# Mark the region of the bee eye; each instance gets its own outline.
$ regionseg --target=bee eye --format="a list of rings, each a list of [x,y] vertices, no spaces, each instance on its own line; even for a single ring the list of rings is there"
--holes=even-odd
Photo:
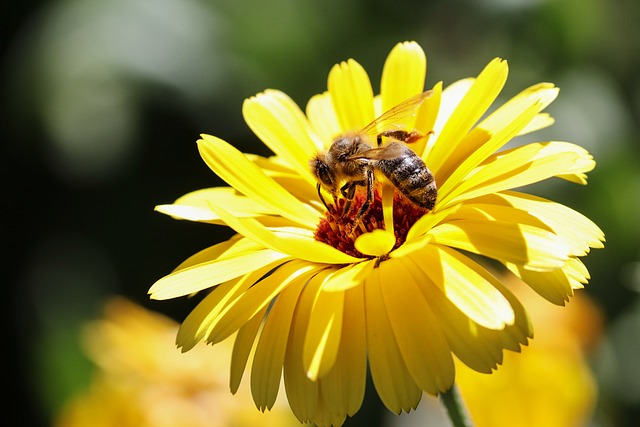
[[[342,162],[346,162],[348,159],[348,158],[347,154],[340,154],[338,157],[338,161]]]
[[[324,165],[322,165],[318,170],[318,177],[321,182],[325,185],[331,187],[333,187],[333,181],[328,166]]]

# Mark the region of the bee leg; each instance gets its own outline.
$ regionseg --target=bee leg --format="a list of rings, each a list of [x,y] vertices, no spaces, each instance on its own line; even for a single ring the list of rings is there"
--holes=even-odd
[[[341,193],[344,198],[346,202],[341,216],[347,216],[351,208],[351,204],[354,197],[357,185],[363,185],[366,183],[363,181],[353,181],[347,183],[340,189]]]
[[[363,183],[361,180],[359,185],[366,185],[366,191],[367,197],[366,199],[360,208],[354,220],[352,228],[352,233],[359,224],[363,217],[369,210],[374,199],[374,173],[373,168],[369,167],[366,172],[366,179]]]
[[[327,210],[327,211],[331,213],[332,211],[332,209],[330,207],[330,205],[328,205],[323,195],[322,194],[321,188],[321,184],[318,183],[317,186],[317,193],[319,197],[319,198]]]

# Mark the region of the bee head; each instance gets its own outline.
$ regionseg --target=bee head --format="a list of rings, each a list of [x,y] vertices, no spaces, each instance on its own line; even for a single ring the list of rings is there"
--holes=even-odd
[[[326,155],[325,153],[319,153],[310,160],[310,167],[312,172],[320,184],[332,192],[332,193],[336,191],[336,185],[337,187],[336,179],[333,172],[327,162]]]

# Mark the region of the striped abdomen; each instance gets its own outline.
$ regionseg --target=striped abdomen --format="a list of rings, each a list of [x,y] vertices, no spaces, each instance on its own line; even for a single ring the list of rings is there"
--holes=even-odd
[[[375,168],[384,174],[405,197],[415,204],[429,210],[433,209],[437,198],[437,188],[435,179],[422,159],[412,150],[403,144],[395,143],[401,147],[393,147],[400,153],[398,156],[388,159],[380,159],[375,162]]]

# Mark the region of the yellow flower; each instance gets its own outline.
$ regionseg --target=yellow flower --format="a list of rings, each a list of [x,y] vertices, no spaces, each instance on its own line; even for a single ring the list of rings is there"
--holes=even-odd
[[[298,419],[324,425],[339,425],[361,407],[368,367],[381,401],[396,414],[416,407],[423,391],[434,395],[449,390],[454,381],[453,355],[474,370],[489,373],[502,362],[504,348],[517,352],[533,333],[524,307],[500,281],[478,263],[475,254],[498,261],[551,302],[561,305],[588,280],[588,272],[579,258],[604,241],[602,230],[581,214],[561,204],[513,190],[555,176],[583,184],[595,163],[587,151],[571,143],[555,141],[532,143],[498,151],[513,138],[550,125],[554,120],[542,110],[554,100],[559,90],[549,83],[534,84],[488,114],[487,110],[499,94],[507,78],[507,62],[495,58],[476,78],[463,79],[445,88],[438,82],[413,116],[397,125],[425,137],[410,145],[433,173],[438,187],[437,205],[430,211],[419,208],[377,177],[374,202],[358,224],[348,224],[349,216],[327,211],[316,190],[317,181],[309,166],[309,160],[329,147],[337,135],[363,128],[383,112],[424,90],[427,58],[416,42],[398,44],[391,52],[383,69],[380,95],[375,96],[366,71],[353,59],[334,66],[328,77],[328,91],[310,98],[305,115],[285,93],[270,89],[245,101],[242,111],[248,126],[276,155],[268,158],[242,153],[221,139],[205,134],[198,142],[200,153],[211,169],[232,187],[202,189],[156,209],[177,218],[227,225],[238,233],[235,237],[197,253],[153,285],[149,292],[154,299],[175,298],[214,288],[183,322],[176,341],[185,352],[202,340],[215,344],[237,332],[231,369],[231,391],[239,386],[247,361],[252,355],[251,388],[258,409],[265,410],[274,405],[282,375],[290,405]],[[352,211],[363,203],[366,196],[356,195]]]
[[[586,360],[587,352],[602,333],[603,325],[603,315],[595,304],[582,294],[578,294],[572,304],[562,310],[558,307],[540,303],[540,298],[521,286],[516,286],[514,291],[522,301],[526,301],[528,310],[536,326],[536,337],[521,355],[506,353],[504,366],[492,375],[482,375],[463,366],[458,367],[456,381],[476,427],[497,427],[514,425],[514,420],[518,420],[517,425],[522,427],[533,426],[560,427],[588,425],[588,420],[594,408],[597,393],[596,382]],[[521,417],[524,412],[527,416]]]
[[[251,396],[248,389],[244,389],[234,399],[228,394],[226,369],[232,352],[231,343],[223,344],[213,353],[201,347],[185,355],[175,349],[174,338],[179,326],[173,321],[159,314],[148,311],[123,298],[114,298],[106,304],[104,317],[87,326],[83,341],[89,356],[98,368],[88,391],[69,401],[55,422],[56,427],[114,426],[123,427],[227,427],[253,425],[280,427],[300,425],[281,400],[270,414],[262,414],[250,408]]]

